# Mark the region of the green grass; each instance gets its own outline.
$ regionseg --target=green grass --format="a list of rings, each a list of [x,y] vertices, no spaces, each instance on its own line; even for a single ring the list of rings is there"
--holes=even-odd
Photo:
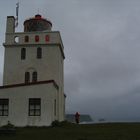
[[[62,126],[56,127],[48,127],[34,128],[36,127],[30,128],[17,128],[16,133],[15,135],[2,135],[0,136],[0,140],[140,140],[140,123],[109,123],[107,124],[96,124],[80,125],[70,124],[66,124]]]

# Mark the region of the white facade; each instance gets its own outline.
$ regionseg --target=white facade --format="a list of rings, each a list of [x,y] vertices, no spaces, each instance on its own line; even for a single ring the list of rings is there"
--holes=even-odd
[[[15,125],[18,126],[34,125],[35,126],[43,126],[50,125],[52,121],[56,120],[63,121],[65,114],[64,84],[63,75],[63,59],[64,61],[63,45],[59,31],[52,31],[50,30],[46,31],[24,32],[15,32],[15,21],[14,17],[7,17],[7,23],[5,43],[4,42],[5,51],[4,66],[3,85],[0,89],[0,99],[8,99],[9,102],[8,107],[8,115],[3,117],[0,113],[0,125],[4,125],[9,121]],[[29,110],[29,98],[37,98],[41,99],[41,111],[40,116],[29,116],[28,112]],[[25,83],[25,73],[28,72],[30,74],[28,83]],[[21,50],[24,48],[26,52],[25,54],[25,58],[21,60]],[[37,49],[41,47],[41,58],[37,58]],[[33,72],[37,72],[37,81],[33,82]],[[39,36],[39,41],[35,41],[35,36]],[[49,37],[49,40],[45,41],[45,36]],[[25,41],[26,36],[28,36],[29,41]],[[54,115],[54,105],[56,110]],[[3,102],[1,100],[0,107]]]
[[[58,102],[58,91],[57,87],[54,86],[53,82],[51,82],[49,83],[37,84],[25,86],[25,85],[14,86],[7,88],[9,87],[5,87],[1,89],[0,94],[0,98],[4,99],[9,99],[9,111],[8,116],[1,116],[0,119],[0,126],[7,124],[8,121],[16,126],[47,126],[51,124],[51,122],[58,119],[58,105],[56,108],[56,114],[54,108],[54,104],[55,98]],[[28,103],[30,98],[40,98],[41,100],[41,115],[39,116],[29,116],[29,107]]]

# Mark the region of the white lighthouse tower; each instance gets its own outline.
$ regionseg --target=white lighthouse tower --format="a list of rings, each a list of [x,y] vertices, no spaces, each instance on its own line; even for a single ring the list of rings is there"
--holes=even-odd
[[[63,67],[63,61],[65,57],[63,50],[63,45],[61,37],[59,31],[52,31],[52,23],[38,14],[33,17],[24,21],[24,32],[15,32],[15,18],[12,16],[8,16],[7,19],[6,34],[4,46],[5,48],[4,67],[3,84],[0,88],[0,126],[5,125],[9,121],[16,126],[27,126],[25,125],[34,126],[47,126],[51,124],[53,120],[63,121],[65,114],[65,105]]]

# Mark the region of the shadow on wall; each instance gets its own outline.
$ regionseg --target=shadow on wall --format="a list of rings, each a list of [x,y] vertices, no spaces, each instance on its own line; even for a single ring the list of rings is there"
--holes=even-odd
[[[1,72],[0,74],[0,86],[4,85],[3,84],[3,77]]]

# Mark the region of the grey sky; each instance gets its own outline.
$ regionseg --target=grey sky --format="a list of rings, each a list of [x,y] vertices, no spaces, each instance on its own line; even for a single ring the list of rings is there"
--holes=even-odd
[[[18,31],[23,31],[23,23],[25,19],[33,16],[38,13],[38,9],[43,16],[50,19],[53,24],[53,30],[59,30],[61,34],[64,43],[66,59],[65,60],[65,92],[67,95],[66,111],[69,113],[75,113],[77,110],[81,113],[87,113],[92,115],[94,119],[105,118],[108,120],[129,120],[131,121],[140,120],[140,113],[139,109],[140,103],[140,51],[140,0],[41,0],[37,1],[33,0],[20,0],[19,24]],[[1,0],[0,7],[1,16],[0,17],[0,38],[1,46],[4,40],[6,16],[11,15],[15,15],[15,8],[17,0]],[[3,64],[3,50],[1,47],[0,52],[0,64],[1,62],[0,70],[2,76]]]

